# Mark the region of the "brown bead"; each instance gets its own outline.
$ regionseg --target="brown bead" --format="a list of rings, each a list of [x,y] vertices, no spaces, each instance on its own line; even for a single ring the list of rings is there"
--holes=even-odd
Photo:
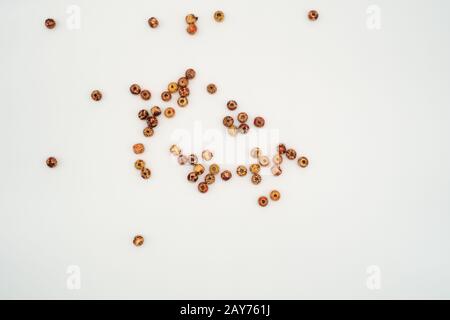
[[[231,179],[232,175],[232,173],[228,170],[226,170],[222,172],[221,175],[222,180],[227,181],[230,179]]]
[[[247,173],[247,168],[245,166],[241,165],[237,167],[236,172],[239,175],[237,176],[241,176],[241,177],[246,175]]]
[[[256,159],[257,159],[262,155],[261,150],[260,148],[256,147],[252,149],[250,153],[251,157],[255,158]]]
[[[245,123],[241,123],[238,128],[239,132],[243,134],[249,133],[248,132],[250,128],[249,125]]]
[[[229,128],[233,126],[234,122],[234,119],[230,116],[225,116],[223,119],[223,124],[224,126]]]
[[[194,24],[193,23],[197,22],[198,18],[198,17],[193,14],[188,14],[185,18],[186,23],[190,24]]]
[[[220,172],[220,168],[217,164],[214,164],[210,165],[209,169],[209,173],[213,174],[214,175],[218,174]]]
[[[279,154],[277,154],[273,156],[273,162],[278,165],[279,164],[281,164],[283,160],[282,156]]]
[[[259,173],[261,169],[261,166],[258,164],[251,164],[249,168],[251,173],[256,174],[254,173]]]
[[[98,90],[94,90],[93,92],[92,90],[91,97],[94,101],[98,101],[102,99],[102,93]]]
[[[145,148],[143,144],[142,143],[138,143],[133,145],[133,150],[135,154],[142,154],[145,150]]]
[[[314,21],[316,21],[318,19],[319,15],[319,13],[315,10],[311,10],[308,12],[308,16],[309,20]]]
[[[144,243],[144,237],[140,235],[136,235],[138,236],[135,236],[133,240],[133,244],[138,247],[142,246]]]
[[[238,132],[238,128],[236,126],[233,125],[229,127],[228,128],[227,130],[228,132],[231,136],[236,136]]]
[[[189,159],[189,163],[192,165],[194,165],[198,163],[198,157],[194,154],[190,154],[188,158]]]
[[[53,168],[57,166],[57,159],[54,157],[49,157],[46,161],[47,166],[51,168]]]
[[[151,173],[150,169],[146,168],[143,168],[141,171],[141,177],[144,179],[149,179],[151,175]]]
[[[185,97],[179,97],[177,101],[178,106],[183,107],[185,107],[188,103],[188,99]]]
[[[172,155],[179,156],[181,154],[181,150],[180,147],[174,144],[174,145],[171,146],[169,150]]]
[[[45,20],[45,26],[49,29],[53,29],[56,25],[56,23],[54,19],[50,18],[49,18]]]
[[[207,183],[205,182],[200,182],[198,186],[198,190],[202,193],[206,193],[208,190],[209,189]]]
[[[171,107],[169,107],[164,110],[164,115],[168,118],[172,118],[175,114],[175,109]]]
[[[153,128],[149,127],[145,127],[147,128],[144,128],[143,133],[145,137],[149,137],[153,136],[154,132]]]
[[[182,97],[186,97],[189,96],[190,92],[189,88],[187,87],[180,87],[178,91],[179,91],[179,95]]]
[[[150,109],[150,113],[154,116],[156,117],[160,115],[161,115],[162,112],[160,107],[158,106],[154,106]]]
[[[161,93],[161,99],[166,102],[171,100],[171,93],[169,91],[165,91]]]
[[[212,94],[216,93],[217,89],[216,85],[214,84],[208,84],[207,87],[207,92],[211,94]]]
[[[233,111],[234,109],[235,111],[238,106],[237,102],[235,100],[231,100],[227,102],[227,108],[232,111]]]
[[[264,118],[257,116],[259,117],[255,117],[254,121],[254,125],[259,128],[263,127],[265,125],[265,121]]]
[[[141,98],[144,100],[149,100],[151,98],[151,94],[149,90],[142,90],[140,93]]]
[[[203,165],[197,163],[197,164],[194,165],[193,170],[195,172],[199,175],[202,175],[205,171],[205,169]]]
[[[278,176],[282,174],[282,170],[280,166],[278,165],[274,165],[271,169],[271,171],[274,176]]]
[[[195,172],[190,172],[187,177],[187,180],[191,182],[196,182],[198,179],[198,174]]]
[[[208,150],[204,150],[202,153],[202,156],[203,160],[208,161],[209,161],[213,158],[213,154],[212,152]]]
[[[135,95],[136,95],[140,94],[141,90],[140,86],[137,84],[132,84],[130,87],[130,92]]]
[[[268,198],[264,196],[262,196],[258,198],[258,204],[262,207],[266,207],[268,204]]]
[[[187,34],[193,35],[197,32],[197,28],[196,24],[188,24],[188,28],[187,26],[186,31],[189,33]]]
[[[261,155],[258,159],[259,164],[264,167],[266,167],[270,164],[270,160],[267,156]]]
[[[147,121],[147,125],[152,128],[155,128],[158,124],[158,119],[154,116],[149,116],[146,121]]]
[[[215,12],[214,13],[214,20],[217,22],[223,22],[225,16],[223,12],[219,10]]]
[[[278,149],[278,153],[282,155],[283,154],[285,154],[287,149],[285,145],[286,144],[279,144],[277,148]]]
[[[286,151],[286,157],[290,160],[294,160],[296,158],[297,154],[295,150],[293,149],[289,149],[287,150]]]
[[[274,190],[270,192],[270,196],[271,200],[276,201],[278,201],[280,199],[280,195],[281,196],[279,191],[278,190]]]
[[[188,86],[189,82],[188,78],[186,77],[182,77],[178,79],[178,86],[180,87],[184,87]]]
[[[237,119],[240,123],[244,123],[248,120],[248,116],[247,113],[243,112],[242,112],[237,115]]]
[[[309,161],[306,157],[302,156],[303,157],[299,157],[298,161],[298,165],[303,168],[307,167],[309,163]]]
[[[168,88],[167,88],[170,93],[176,93],[174,92],[178,91],[178,84],[175,82],[171,82],[170,84],[169,82]]]
[[[134,165],[136,169],[141,170],[144,168],[145,168],[145,163],[144,161],[139,159],[140,160],[136,160]]]
[[[151,28],[157,28],[159,24],[159,21],[156,19],[158,18],[152,17],[148,19],[148,23]]]
[[[186,165],[184,164],[188,163],[188,158],[184,155],[179,155],[177,160],[180,165]]]
[[[262,180],[261,174],[260,176],[258,173],[254,173],[253,175],[252,173],[251,182],[256,185],[260,183]]]
[[[149,112],[147,110],[143,109],[139,111],[138,116],[140,120],[146,120],[149,116]]]
[[[188,69],[187,69],[185,73],[185,77],[190,80],[190,79],[194,79],[196,75],[196,71],[194,69],[190,68]]]
[[[209,184],[213,184],[215,181],[215,176],[213,174],[209,173],[210,174],[206,174],[205,178],[205,182],[209,185]]]

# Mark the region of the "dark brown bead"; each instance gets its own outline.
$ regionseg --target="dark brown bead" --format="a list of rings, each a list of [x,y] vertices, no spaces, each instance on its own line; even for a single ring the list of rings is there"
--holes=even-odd
[[[151,175],[151,173],[150,169],[146,168],[143,168],[141,171],[141,177],[144,179],[149,179]]]
[[[102,93],[98,90],[94,90],[93,92],[92,90],[91,97],[94,101],[98,101],[102,99]]]
[[[242,112],[237,115],[237,119],[240,123],[244,123],[248,120],[248,116],[247,113],[243,112]]]
[[[189,163],[192,165],[194,165],[198,163],[198,158],[195,154],[191,154],[190,156],[189,154],[188,160],[189,158]]]
[[[56,25],[56,23],[54,19],[50,18],[49,18],[45,20],[45,26],[49,29],[53,29]]]
[[[130,87],[130,92],[135,95],[136,95],[140,94],[141,90],[140,86],[137,84],[132,84]]]
[[[162,112],[160,107],[158,106],[154,106],[150,109],[150,113],[154,116],[156,117],[160,115],[161,115]]]
[[[255,174],[252,174],[251,178],[251,182],[256,185],[260,183],[262,180],[261,174],[260,176],[258,173],[253,173]]]
[[[208,84],[207,87],[207,92],[211,94],[212,94],[216,93],[217,89],[216,85],[214,84]]]
[[[278,153],[281,154],[285,154],[287,149],[285,145],[286,144],[279,144],[277,148],[278,149]]]
[[[46,161],[47,166],[51,168],[53,168],[57,166],[57,159],[54,157],[49,157]]]
[[[214,183],[215,181],[215,176],[213,174],[209,173],[210,174],[206,174],[205,179],[205,181],[208,185]]]
[[[188,69],[187,69],[185,73],[185,77],[190,80],[191,79],[195,78],[196,74],[196,71],[194,69],[190,68]]]
[[[198,179],[198,174],[195,172],[190,172],[187,177],[187,180],[191,182],[196,182]]]
[[[266,196],[262,196],[258,198],[258,204],[262,207],[263,207],[267,206],[268,202],[268,198]]]
[[[153,136],[154,132],[153,128],[149,127],[145,127],[147,128],[144,128],[143,133],[145,137],[149,137]]]
[[[234,119],[230,116],[225,116],[223,119],[223,124],[224,126],[229,128],[229,127],[233,126],[234,122]]]
[[[159,21],[154,17],[152,17],[148,19],[148,23],[151,28],[157,28],[159,24]]]
[[[319,15],[319,13],[315,10],[311,10],[308,12],[308,16],[309,20],[314,21],[316,21],[318,19]]]
[[[249,128],[248,124],[244,123],[241,123],[238,127],[239,132],[243,134],[245,134],[249,131],[250,127]]]
[[[151,94],[149,90],[142,90],[140,93],[141,98],[144,100],[149,100],[151,98]]]
[[[189,88],[187,87],[180,87],[178,91],[179,91],[179,95],[182,97],[186,97],[189,96],[190,92]]]
[[[197,31],[197,27],[195,23],[191,23],[193,24],[188,24],[188,28],[187,26],[186,30],[190,35],[194,35]]]
[[[147,123],[149,127],[154,128],[158,125],[158,119],[154,116],[149,116],[147,119]]]
[[[306,157],[302,156],[303,157],[299,157],[298,161],[298,165],[303,168],[307,167],[309,163],[309,161]]]
[[[144,237],[140,235],[136,235],[138,236],[135,236],[133,240],[133,244],[138,247],[142,246],[144,243]]]
[[[162,100],[166,102],[171,100],[171,93],[168,91],[164,91],[163,93],[162,91],[161,98]]]
[[[273,190],[272,192],[271,190],[270,196],[271,200],[276,201],[278,201],[280,199],[280,195],[281,196],[279,191],[277,190]]]
[[[178,106],[181,107],[185,107],[188,103],[188,99],[185,97],[179,97],[177,101]]]
[[[237,102],[235,100],[231,100],[227,102],[227,108],[232,111],[233,111],[234,109],[235,111],[238,106]]]
[[[287,150],[286,151],[286,157],[290,160],[294,160],[296,158],[297,154],[295,150],[293,149],[289,149]]]
[[[222,180],[227,181],[232,177],[232,173],[228,170],[226,170],[222,172],[221,175]]]
[[[181,87],[186,87],[189,83],[189,81],[187,77],[182,77],[178,79],[178,86]]]
[[[206,193],[208,190],[209,189],[207,183],[205,182],[200,182],[198,186],[198,190],[202,193]]]
[[[259,128],[263,127],[265,125],[265,121],[264,118],[257,116],[259,117],[255,117],[254,121],[254,125]]]
[[[149,112],[147,110],[143,109],[139,111],[138,116],[140,120],[146,120],[149,116]]]

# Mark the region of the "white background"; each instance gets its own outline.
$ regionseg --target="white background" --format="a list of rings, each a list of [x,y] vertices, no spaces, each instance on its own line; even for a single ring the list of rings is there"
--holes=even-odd
[[[244,1],[240,0],[156,1],[0,1],[0,298],[112,298],[187,299],[414,298],[450,298],[450,217],[450,109],[450,26],[448,1],[361,1]],[[264,116],[280,140],[310,158],[310,167],[301,170],[294,162],[284,164],[282,177],[264,176],[260,186],[253,186],[247,177],[213,184],[207,194],[201,194],[185,179],[188,169],[174,163],[168,149],[179,132],[214,129],[224,135],[221,119],[227,113],[225,102],[236,98],[242,111]],[[189,66],[197,69],[197,77],[191,83],[190,105],[170,120],[162,119],[153,138],[142,137],[143,124],[137,118],[137,110],[154,105],[166,106],[158,96],[170,81],[176,80]],[[137,158],[130,148],[136,142],[144,142],[147,150],[142,156],[154,173],[149,181],[142,180],[132,165]],[[256,198],[274,188],[280,189],[283,199],[264,208],[257,207]],[[73,264],[81,269],[81,289],[69,291],[67,268]],[[130,94],[127,88],[135,82],[153,91],[149,104]],[[380,9],[380,30],[367,28],[368,6],[375,5]],[[189,36],[185,31],[185,14],[192,12],[199,16],[197,36]],[[72,5],[80,7],[80,29],[71,30],[65,23],[72,16],[65,11]],[[369,266],[378,267],[380,288],[371,291]],[[135,233],[145,236],[145,246],[136,249],[131,243]],[[312,7],[320,11],[320,20],[311,23],[305,16]],[[211,17],[216,9],[225,11],[225,22],[219,25]],[[48,169],[44,162],[51,154],[59,159],[58,168]],[[99,89],[105,94],[100,103],[90,100],[91,90]],[[42,25],[47,16],[56,19],[57,27],[50,31]],[[158,30],[147,27],[148,17],[156,16],[161,21]],[[206,94],[205,86],[212,81],[219,87],[216,95]],[[233,169],[237,163],[222,165]]]

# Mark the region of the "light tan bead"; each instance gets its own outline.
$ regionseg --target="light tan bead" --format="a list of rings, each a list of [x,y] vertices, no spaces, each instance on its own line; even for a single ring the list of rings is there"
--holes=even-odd
[[[256,147],[252,149],[250,153],[251,157],[252,157],[256,159],[257,159],[262,155],[261,153],[261,149],[257,147]]]
[[[268,157],[266,156],[260,156],[258,159],[259,164],[264,167],[267,167],[270,163],[270,161]]]
[[[176,93],[174,92],[178,91],[178,84],[176,82],[173,82],[169,83],[168,87],[168,91],[171,93]]]
[[[282,156],[279,154],[277,154],[273,156],[273,162],[276,164],[281,164],[283,160]]]
[[[170,118],[174,117],[175,113],[175,109],[171,107],[167,107],[164,111],[164,113],[165,117]]]
[[[208,150],[204,150],[202,153],[202,156],[203,160],[208,161],[209,161],[213,158],[213,154],[212,152]]]
[[[170,150],[170,151],[173,155],[178,156],[181,154],[181,148],[174,144],[174,145],[171,146],[169,150]]]
[[[229,134],[231,136],[235,136],[237,135],[239,131],[237,127],[233,125],[227,128],[228,135]]]
[[[220,167],[216,164],[212,164],[211,166],[210,164],[209,171],[210,173],[214,175],[218,174],[220,171]]]
[[[271,171],[274,176],[278,176],[282,174],[282,170],[280,166],[278,165],[274,165],[271,169]]]
[[[199,175],[202,175],[204,173],[205,169],[203,165],[199,164],[195,164],[193,168],[193,171]]]
[[[188,163],[189,159],[184,155],[179,155],[177,160],[180,165],[186,165],[184,164]]]

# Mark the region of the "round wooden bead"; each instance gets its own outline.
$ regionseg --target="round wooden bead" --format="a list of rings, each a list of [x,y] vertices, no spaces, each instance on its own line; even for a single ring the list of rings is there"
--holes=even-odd
[[[262,196],[258,198],[258,204],[262,207],[264,207],[268,205],[268,198],[264,196]]]

